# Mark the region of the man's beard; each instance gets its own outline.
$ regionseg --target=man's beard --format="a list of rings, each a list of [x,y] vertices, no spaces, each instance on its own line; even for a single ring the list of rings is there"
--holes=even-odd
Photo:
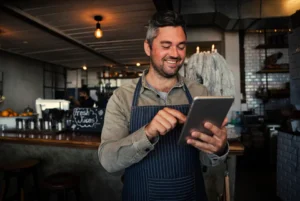
[[[163,64],[159,67],[160,66],[156,65],[152,58],[153,57],[150,57],[150,61],[152,65],[154,70],[160,75],[163,77],[168,78],[172,78],[177,76],[178,72],[181,68],[183,65],[183,63],[178,66],[178,67],[174,73],[170,74],[164,71],[164,61],[165,63],[167,59],[164,58],[163,60]],[[176,59],[179,60],[180,60],[180,58]]]

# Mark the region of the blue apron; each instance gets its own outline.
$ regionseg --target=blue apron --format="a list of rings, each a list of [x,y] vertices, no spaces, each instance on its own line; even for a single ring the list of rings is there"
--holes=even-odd
[[[139,162],[125,169],[123,191],[122,195],[123,201],[158,201],[162,200],[167,201],[207,201],[204,183],[199,158],[199,151],[195,148],[191,146],[182,146],[176,145],[183,125],[179,125],[164,136],[160,136],[160,138],[154,149],[144,158]],[[142,85],[141,79],[139,79],[134,94],[131,111],[130,128],[130,133],[134,132],[151,121],[158,111],[167,106],[137,106],[139,96]],[[184,105],[168,105],[168,107],[175,109],[187,115],[190,104]],[[185,84],[184,86],[186,95],[191,105],[193,98],[192,97]]]

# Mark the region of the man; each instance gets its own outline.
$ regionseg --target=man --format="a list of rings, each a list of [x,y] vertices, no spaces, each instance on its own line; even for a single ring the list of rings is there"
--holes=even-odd
[[[95,102],[89,95],[89,89],[85,87],[84,87],[79,90],[79,95],[80,99],[77,101],[76,99],[74,102],[75,106],[88,108],[92,108],[94,106]],[[73,99],[73,97],[70,98]]]
[[[150,21],[144,46],[144,50],[150,58],[150,69],[145,71],[140,79],[135,79],[130,83],[115,90],[108,103],[101,138],[102,142],[98,152],[100,162],[109,173],[125,169],[124,177],[123,200],[128,201],[163,200],[190,201],[198,201],[207,200],[200,164],[200,159],[203,165],[217,165],[220,161],[225,160],[228,151],[226,127],[218,128],[206,121],[205,126],[214,133],[212,137],[199,132],[190,133],[194,137],[187,140],[188,146],[177,145],[177,141],[193,97],[208,95],[205,87],[197,83],[185,79],[177,73],[183,64],[186,53],[186,34],[184,21],[181,16],[174,12],[168,11],[155,14]]]

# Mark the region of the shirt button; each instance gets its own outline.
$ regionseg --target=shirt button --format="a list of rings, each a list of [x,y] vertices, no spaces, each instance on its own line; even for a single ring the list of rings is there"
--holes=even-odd
[[[145,151],[148,152],[151,150],[148,148],[146,148]]]

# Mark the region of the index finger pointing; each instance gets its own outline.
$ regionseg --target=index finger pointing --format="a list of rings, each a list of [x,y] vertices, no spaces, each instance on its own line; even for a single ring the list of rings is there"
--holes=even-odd
[[[184,114],[177,110],[170,108],[166,108],[168,107],[164,108],[164,110],[172,115],[176,118],[177,118],[179,123],[184,123],[186,120],[186,116]]]

